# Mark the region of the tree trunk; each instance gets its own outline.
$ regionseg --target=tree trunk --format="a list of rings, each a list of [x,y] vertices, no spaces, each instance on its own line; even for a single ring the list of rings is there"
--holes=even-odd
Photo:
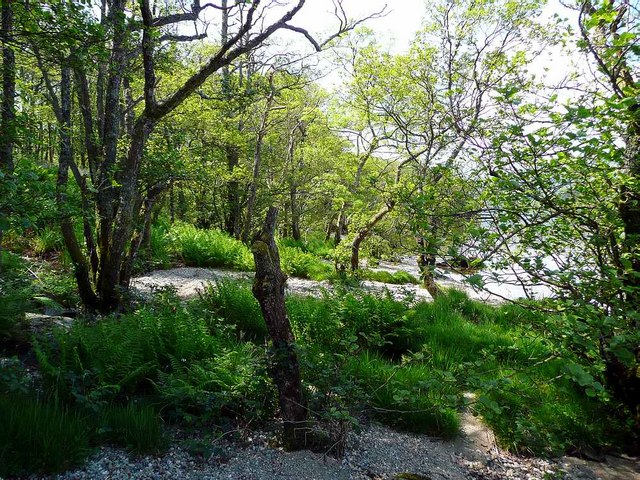
[[[226,221],[226,229],[227,233],[235,238],[239,238],[240,234],[241,216],[239,186],[238,181],[233,179],[228,182],[227,189],[227,201],[228,215]],[[235,170],[239,163],[239,152],[237,147],[232,145],[225,146],[229,175],[233,176]]]
[[[339,213],[334,239],[334,244],[337,246],[341,241],[343,236],[348,233],[347,226],[347,212],[351,205],[351,202],[344,202]]]
[[[304,399],[298,362],[295,350],[295,341],[287,315],[284,296],[286,277],[281,270],[278,249],[274,240],[278,210],[272,206],[267,213],[264,226],[253,238],[252,249],[256,267],[256,273],[252,290],[255,297],[260,304],[272,343],[270,372],[279,393],[279,402],[284,422],[284,444],[286,448],[294,450],[304,448],[307,431],[307,409]]]
[[[3,181],[12,177],[14,169],[13,151],[15,136],[15,55],[10,43],[13,30],[13,17],[12,0],[2,0],[1,15],[1,34],[3,63],[2,80],[3,89],[0,122],[0,173],[7,177]],[[0,273],[2,269],[2,243],[4,232],[0,226]],[[11,204],[5,199],[3,209],[9,210]],[[9,211],[0,212],[0,221],[3,216],[9,216]]]
[[[627,312],[635,312],[628,317],[628,328],[632,331],[639,330],[640,324],[637,312],[640,312],[640,188],[638,184],[640,177],[640,120],[637,115],[640,111],[640,104],[635,104],[631,109],[631,120],[627,131],[624,162],[624,171],[633,181],[622,187],[618,208],[624,227],[623,253],[630,259],[629,266],[623,271],[621,280],[624,287],[624,307]],[[607,383],[614,393],[616,397],[626,404],[633,414],[636,424],[640,427],[640,374],[636,369],[624,364],[615,354],[605,350],[603,356],[606,363],[606,375]],[[636,367],[640,362],[640,345],[631,350],[636,359]]]
[[[429,244],[422,237],[417,241],[421,252],[417,257],[417,261],[423,284],[424,287],[434,299],[441,294],[441,289],[436,283],[434,277],[434,272],[436,264],[436,256]]]
[[[350,265],[352,271],[357,271],[359,268],[359,256],[361,243],[368,237],[372,230],[386,215],[392,211],[396,203],[392,201],[384,205],[367,223],[363,228],[359,230],[352,243]]]
[[[298,202],[297,195],[297,188],[295,185],[291,187],[290,194],[291,221],[291,233],[294,240],[299,241],[301,240],[300,221],[300,215]]]
[[[2,7],[1,11],[2,19],[1,33],[3,62],[2,81],[3,88],[2,93],[2,106],[1,121],[0,144],[0,170],[4,173],[12,174],[14,169],[13,150],[15,139],[15,131],[16,127],[15,122],[16,117],[15,110],[15,55],[13,49],[10,44],[13,28],[13,17],[12,0],[2,0]]]
[[[75,235],[73,223],[68,206],[66,191],[68,180],[68,173],[73,161],[73,154],[71,144],[71,75],[69,67],[63,67],[61,75],[60,92],[60,147],[58,173],[56,189],[56,200],[63,239],[72,260],[80,297],[84,306],[91,311],[96,309],[98,302],[91,284],[89,267]]]

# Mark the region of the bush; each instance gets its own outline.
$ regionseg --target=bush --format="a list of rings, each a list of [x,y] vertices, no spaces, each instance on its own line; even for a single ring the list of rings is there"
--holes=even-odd
[[[34,345],[46,385],[56,389],[61,397],[94,408],[131,394],[148,392],[153,389],[153,382],[157,380],[158,371],[171,371],[172,365],[183,358],[189,361],[213,357],[223,344],[223,340],[210,335],[209,324],[205,319],[192,317],[178,302],[169,301],[146,307],[134,313],[115,318],[107,318],[94,325],[75,323],[69,332],[61,330],[55,331],[53,340],[41,339]]]
[[[63,406],[56,402],[47,402],[40,399],[14,394],[0,395],[0,475],[18,475],[32,473],[51,473],[65,470],[80,464],[90,452],[89,443],[90,432],[84,417],[75,411]]]
[[[391,365],[384,359],[365,353],[353,358],[344,366],[355,382],[359,383],[367,395],[367,400],[374,416],[389,425],[409,431],[448,438],[454,437],[459,432],[459,420],[457,409],[461,401],[454,377],[445,372],[418,365]]]
[[[309,253],[317,257],[328,259],[332,259],[333,255],[334,245],[332,241],[328,241],[319,236],[312,236],[305,241],[299,240],[297,241],[291,238],[284,238],[279,240],[279,247],[292,248],[297,248],[305,253]]]
[[[27,274],[27,268],[25,262],[17,256],[3,250],[0,254],[0,261],[2,265],[2,275],[0,278],[0,341],[7,342],[26,339],[20,339],[20,332],[19,323],[24,317],[24,313],[34,307],[32,299],[34,293]]]
[[[280,242],[279,251],[281,263],[281,267],[284,273],[290,276],[302,278],[307,278],[315,280],[324,280],[333,277],[333,267],[329,264],[324,262],[313,255],[305,252],[299,248],[286,246]]]
[[[532,369],[514,374],[507,379],[488,386],[480,397],[476,407],[494,431],[501,445],[508,450],[529,455],[556,456],[571,451],[584,451],[584,449],[609,449],[617,445],[623,445],[631,440],[631,436],[622,419],[610,407],[588,397],[563,377],[560,362],[556,362],[551,371],[546,373]]]
[[[192,362],[182,362],[174,367],[169,374],[160,373],[157,390],[166,412],[172,416],[188,423],[204,424],[225,416],[249,418],[264,418],[265,414],[273,414],[277,395],[272,388],[266,372],[266,360],[252,344],[230,344],[230,346],[218,352],[214,357]]]
[[[46,226],[37,232],[32,241],[33,249],[36,254],[43,255],[55,252],[61,252],[64,248],[63,238],[59,228]]]
[[[329,351],[344,351],[351,342],[361,349],[376,351],[391,358],[397,358],[408,351],[420,348],[422,337],[420,326],[412,320],[412,310],[388,296],[378,296],[355,291],[356,292],[327,294],[322,300],[306,297],[290,297],[287,301],[289,315],[297,338],[308,344],[321,345]]]

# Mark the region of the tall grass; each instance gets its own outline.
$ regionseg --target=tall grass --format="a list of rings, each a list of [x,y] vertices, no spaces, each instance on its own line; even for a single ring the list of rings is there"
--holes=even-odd
[[[0,475],[19,475],[29,473],[48,473],[62,471],[77,465],[90,453],[89,441],[90,433],[85,417],[77,412],[56,402],[48,402],[41,399],[18,395],[0,395]]]
[[[6,341],[15,340],[20,334],[19,323],[23,318],[25,312],[31,309],[34,305],[33,298],[34,292],[27,274],[27,267],[24,261],[15,255],[3,250],[0,254],[0,260],[2,267],[2,274],[0,277],[0,341]]]
[[[344,367],[352,377],[354,382],[359,383],[367,394],[368,406],[375,417],[388,424],[404,430],[448,438],[454,437],[459,431],[460,422],[457,411],[460,401],[460,392],[453,381],[447,378],[443,372],[435,370],[425,365],[393,365],[384,359],[366,352],[356,357],[351,357]]]
[[[125,406],[110,405],[102,407],[98,412],[96,430],[96,436],[102,442],[124,447],[136,454],[153,454],[158,453],[166,447],[166,440],[158,414],[149,406],[140,406],[130,403]]]
[[[187,224],[180,223],[172,226],[166,235],[169,251],[186,265],[200,267],[225,267],[245,271],[251,271],[255,270],[253,256],[248,246],[218,230],[203,230]],[[331,265],[321,260],[316,256],[305,251],[289,241],[279,241],[279,250],[281,262],[281,267],[284,273],[290,276],[320,280],[331,278],[333,274],[333,269]]]
[[[238,240],[232,238],[222,232],[215,230],[202,230],[188,224],[180,223],[172,226],[167,235],[171,251],[176,255],[188,266],[207,267],[226,267],[246,271],[254,270],[253,259],[248,247]]]

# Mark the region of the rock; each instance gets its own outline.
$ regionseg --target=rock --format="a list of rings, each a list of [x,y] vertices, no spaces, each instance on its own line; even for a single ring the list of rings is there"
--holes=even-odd
[[[50,334],[54,328],[62,328],[66,330],[70,329],[74,321],[72,318],[61,316],[53,316],[35,313],[26,313],[24,322],[26,329],[31,333],[37,335]]]

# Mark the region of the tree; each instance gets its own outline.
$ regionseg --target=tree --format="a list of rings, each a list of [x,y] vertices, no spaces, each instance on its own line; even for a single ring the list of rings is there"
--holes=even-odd
[[[395,159],[395,181],[384,196],[384,202],[351,238],[351,270],[357,270],[360,246],[373,230],[399,203],[416,196],[435,199],[435,195],[424,192],[437,192],[439,182],[448,177],[444,172],[451,171],[468,158],[490,123],[494,106],[493,95],[507,85],[518,85],[520,70],[534,52],[529,37],[538,28],[530,19],[539,7],[539,2],[523,2],[517,5],[510,2],[489,0],[481,2],[443,2],[433,5],[433,20],[422,29],[407,54],[393,56],[380,51],[373,45],[361,51],[355,63],[355,75],[352,83],[353,101],[359,108],[368,110],[367,118],[378,141],[376,147],[388,147]],[[434,201],[420,212],[414,211],[420,202],[414,202],[411,209],[421,220],[412,222],[421,252],[418,257],[425,284],[435,296],[438,291],[433,281],[436,255],[442,255],[441,247],[448,243],[432,236],[435,231],[444,234],[447,230],[428,224],[427,219],[440,222],[444,215],[453,219],[456,213],[432,208],[447,203]],[[469,202],[458,202],[460,218],[467,218]]]
[[[272,363],[271,372],[279,393],[279,401],[284,421],[284,443],[287,449],[299,449],[305,447],[306,428],[304,428],[308,413],[303,395],[299,365],[295,351],[295,339],[287,315],[285,301],[285,287],[286,277],[281,270],[278,249],[274,239],[278,212],[277,208],[271,207],[266,216],[264,226],[254,236],[251,249],[255,260],[256,272],[252,289],[254,295],[260,304],[272,344],[271,358]]]
[[[16,80],[15,75],[15,56],[12,43],[14,17],[12,0],[3,0],[0,11],[1,19],[0,40],[2,44],[2,101],[0,119],[0,195],[4,199],[0,205],[0,272],[2,267],[2,247],[3,233],[7,226],[10,206],[9,201],[13,187],[11,180],[14,168],[13,150],[16,134],[15,91]]]
[[[564,90],[539,91],[537,95],[515,89],[502,91],[502,127],[493,129],[491,148],[483,151],[483,160],[492,195],[485,208],[492,228],[482,233],[489,251],[500,253],[503,266],[509,266],[517,280],[526,286],[543,283],[558,296],[556,306],[564,315],[564,320],[556,332],[572,350],[596,366],[587,391],[594,395],[602,386],[597,377],[600,373],[610,393],[628,408],[635,420],[639,422],[640,379],[638,369],[640,351],[638,287],[640,262],[639,172],[638,148],[639,140],[637,67],[631,57],[638,53],[638,9],[630,2],[581,2],[578,7],[580,40],[577,45],[595,61],[597,79],[578,77],[576,85],[560,85],[581,93],[563,105],[558,94]]]
[[[83,303],[88,309],[108,312],[122,307],[122,292],[128,288],[130,273],[128,266],[137,255],[136,226],[141,224],[141,208],[149,199],[141,185],[140,176],[148,140],[161,122],[177,108],[213,74],[228,66],[235,60],[259,47],[278,30],[287,29],[306,35],[316,49],[322,47],[306,30],[288,24],[305,5],[305,0],[289,2],[290,8],[271,22],[266,22],[265,16],[272,4],[254,1],[246,10],[235,4],[226,8],[224,16],[242,14],[238,27],[210,58],[176,88],[165,88],[158,75],[159,54],[170,44],[201,38],[201,34],[185,35],[174,33],[182,22],[196,22],[204,9],[216,7],[211,3],[204,5],[196,0],[188,11],[172,10],[170,5],[158,12],[153,10],[148,0],[142,0],[135,11],[129,12],[125,0],[107,0],[100,5],[101,18],[95,19],[91,10],[65,2],[52,2],[42,5],[36,20],[28,23],[33,39],[44,39],[51,30],[51,22],[68,41],[59,52],[46,51],[42,42],[33,45],[41,54],[44,76],[52,57],[63,69],[71,67],[82,118],[89,175],[73,175],[86,201],[85,219],[92,218],[91,206],[95,204],[97,229],[85,229],[86,252],[76,247],[79,243],[68,228],[63,228],[65,243],[72,257]],[[338,0],[336,12],[341,12],[340,23],[334,38],[351,29],[359,22],[349,22]],[[47,86],[52,104],[57,93],[53,82],[47,81]],[[70,154],[69,165],[72,171],[78,170],[75,159]],[[134,80],[139,72],[142,77],[137,89]],[[95,73],[97,83],[92,86],[90,80]],[[136,71],[137,65],[142,65],[142,72]],[[64,180],[64,163],[60,173]]]

